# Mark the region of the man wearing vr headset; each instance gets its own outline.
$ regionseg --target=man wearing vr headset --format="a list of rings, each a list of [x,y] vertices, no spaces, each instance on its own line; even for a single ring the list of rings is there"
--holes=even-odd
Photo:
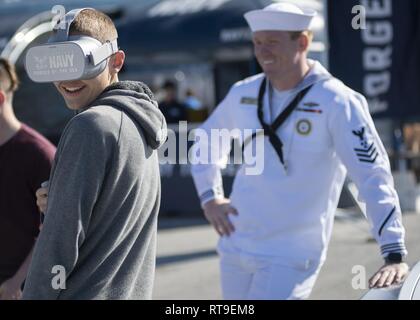
[[[143,83],[118,80],[118,74],[124,63],[124,52],[117,49],[117,30],[108,16],[93,9],[88,8],[70,11],[57,24],[48,44],[28,50],[25,67],[31,79],[38,82],[53,82],[69,107],[78,114],[68,123],[61,137],[50,178],[44,224],[35,248],[32,262],[23,294],[23,299],[150,299],[154,278],[157,219],[160,202],[160,181],[157,150],[166,139],[166,123],[150,90]]]

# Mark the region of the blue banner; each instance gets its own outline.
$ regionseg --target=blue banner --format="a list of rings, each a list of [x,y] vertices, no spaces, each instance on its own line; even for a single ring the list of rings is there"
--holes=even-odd
[[[407,120],[420,116],[420,0],[406,0],[402,1],[390,0],[329,0],[328,5],[329,59],[329,66],[332,73],[352,88],[364,94],[368,100],[371,114],[377,118],[389,118]]]

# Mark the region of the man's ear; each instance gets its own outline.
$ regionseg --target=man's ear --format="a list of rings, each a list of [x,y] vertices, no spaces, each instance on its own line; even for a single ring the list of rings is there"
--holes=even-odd
[[[118,73],[122,68],[124,64],[125,58],[125,53],[121,50],[117,51],[112,57],[110,61],[110,68],[111,73]]]
[[[303,52],[308,50],[309,48],[310,43],[310,39],[308,35],[306,33],[302,33],[299,37],[298,40],[299,50]]]

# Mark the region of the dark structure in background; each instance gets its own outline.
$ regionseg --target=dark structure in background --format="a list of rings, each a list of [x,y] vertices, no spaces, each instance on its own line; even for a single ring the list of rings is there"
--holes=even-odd
[[[390,157],[395,182],[399,195],[403,211],[419,211],[417,203],[420,193],[418,186],[420,179],[420,0],[328,0],[329,63],[330,71],[347,84],[367,97],[370,111]]]
[[[137,12],[130,12],[127,17],[118,27],[120,34],[120,44],[128,52],[128,66],[137,64],[139,68],[145,69],[145,65],[167,65],[169,70],[170,65],[195,65],[208,66],[207,77],[214,77],[214,98],[207,103],[214,104],[225,96],[231,84],[244,77],[257,72],[258,67],[252,55],[251,34],[243,17],[244,12],[261,8],[273,2],[269,0],[213,0],[209,1],[197,0],[176,0],[174,1],[157,1]],[[201,91],[202,87],[198,87],[195,91]],[[132,32],[136,29],[140,32]],[[188,74],[188,70],[183,72]]]
[[[395,120],[420,120],[420,0],[406,0],[402,1],[392,0],[329,0],[328,5],[329,39],[329,66],[332,73],[345,82],[351,87],[364,94],[369,100],[371,114],[377,119],[382,118],[391,118]],[[352,23],[358,13],[352,13],[353,6],[362,5],[366,10],[366,29],[354,29]]]

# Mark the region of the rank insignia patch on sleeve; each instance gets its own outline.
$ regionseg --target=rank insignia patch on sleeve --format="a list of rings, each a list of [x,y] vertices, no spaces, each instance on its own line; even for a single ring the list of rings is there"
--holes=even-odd
[[[363,127],[359,130],[355,130],[351,132],[359,138],[359,143],[360,141],[361,148],[354,148],[354,150],[360,162],[369,163],[375,163],[376,159],[378,158],[379,154],[374,143],[368,144],[365,134],[365,127]]]

